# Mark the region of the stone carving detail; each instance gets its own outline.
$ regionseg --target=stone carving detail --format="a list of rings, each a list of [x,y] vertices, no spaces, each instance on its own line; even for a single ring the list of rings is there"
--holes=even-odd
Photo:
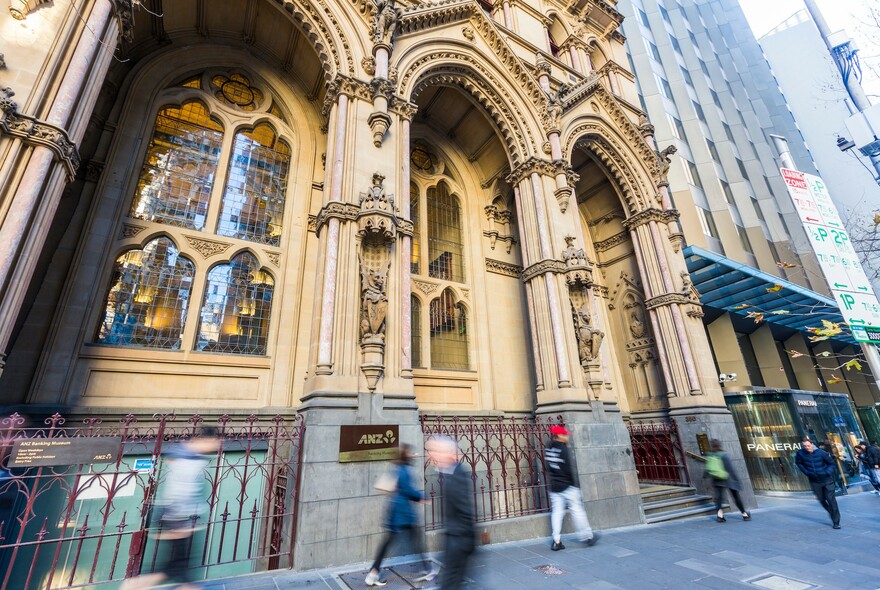
[[[139,5],[142,0],[111,0],[111,4],[113,8],[115,16],[119,22],[119,36],[123,41],[131,42],[133,38],[133,32],[135,24],[134,19],[134,5]]]
[[[384,240],[393,240],[397,234],[398,219],[396,215],[396,209],[393,195],[386,193],[383,184],[385,177],[377,172],[372,175],[372,184],[366,193],[361,193],[359,201],[360,206],[357,218],[359,228],[357,233],[361,236],[371,234],[381,234]]]
[[[309,215],[307,223],[307,231],[314,233],[317,233],[317,215]]]
[[[678,218],[678,212],[675,210],[669,210],[665,211],[655,208],[648,208],[628,217],[623,223],[624,227],[631,230],[641,225],[652,222],[652,221],[665,224]]]
[[[659,174],[660,180],[665,180],[667,178],[669,169],[671,165],[671,161],[670,156],[677,152],[677,147],[674,145],[669,145],[658,153],[658,158]]]
[[[549,133],[559,133],[561,117],[563,110],[563,103],[561,98],[562,90],[556,93],[547,95],[546,103],[541,114],[542,122],[545,132]]]
[[[597,252],[602,252],[607,251],[621,244],[628,242],[629,238],[629,232],[620,232],[604,240],[598,242],[594,242],[594,247]]]
[[[276,267],[280,267],[280,253],[267,251],[264,251],[270,263]]]
[[[225,252],[231,245],[230,243],[209,240],[193,236],[184,235],[184,237],[192,249],[201,254],[203,258],[207,259]]]
[[[485,260],[486,270],[493,273],[518,278],[522,277],[523,270],[521,266],[514,264],[487,258]]]
[[[600,347],[605,333],[593,327],[591,316],[585,302],[580,307],[576,307],[572,300],[571,307],[574,321],[576,340],[577,338],[579,356],[582,366],[586,367],[590,362],[595,360],[598,356]]]
[[[439,285],[435,283],[414,279],[412,280],[413,285],[426,295],[429,295],[438,289]]]
[[[398,24],[401,14],[400,10],[395,5],[395,0],[374,0],[375,7],[376,11],[373,17],[373,23],[371,29],[371,36],[373,43],[378,44],[390,45]]]
[[[85,180],[89,182],[97,183],[99,180],[105,164],[94,160],[91,160],[86,163],[85,172]]]
[[[336,218],[342,220],[348,220],[352,221],[356,220],[360,210],[359,206],[348,203],[332,202],[324,206],[315,217],[315,232],[319,233],[323,226],[332,218]]]
[[[45,147],[52,151],[56,160],[64,166],[69,180],[73,180],[80,165],[80,157],[76,146],[69,138],[65,130],[31,116],[18,113],[18,104],[11,99],[15,94],[9,87],[2,87],[0,91],[0,131],[11,136],[21,138],[25,143]]]
[[[517,243],[511,232],[511,223],[512,215],[510,211],[506,209],[500,196],[491,204],[484,208],[489,226],[489,229],[483,231],[483,235],[489,238],[490,242],[490,249],[494,250],[498,240],[506,243],[506,250],[509,255],[513,245]]]
[[[145,226],[129,223],[123,223],[121,234],[121,238],[126,239],[134,237],[144,230]]]
[[[8,66],[6,66],[5,58],[4,54],[0,54],[0,69],[4,69]]]
[[[539,276],[549,273],[561,273],[565,271],[565,267],[564,263],[558,260],[549,259],[545,259],[527,267],[522,272],[522,281],[527,282]]]
[[[375,75],[376,65],[375,58],[367,56],[363,58],[361,62],[361,66],[364,71],[367,75],[371,76]]]
[[[51,4],[52,0],[13,0],[9,8],[9,11],[12,17],[17,20],[24,20],[28,14],[40,7],[46,5]]]
[[[592,284],[592,275],[591,264],[583,248],[575,248],[574,243],[575,237],[566,235],[565,240],[567,246],[562,253],[562,260],[565,268],[566,282],[571,286],[578,286],[587,287]]]
[[[628,320],[628,322],[630,333],[633,339],[638,340],[644,338],[646,334],[646,326],[641,313],[640,306],[635,306],[631,311]]]
[[[466,26],[462,28],[462,33],[465,38],[469,41],[473,43],[475,40],[475,36],[474,31],[470,26]]]
[[[462,296],[465,300],[469,300],[470,298],[470,290],[468,289],[460,289]]]
[[[580,266],[585,266],[590,264],[585,252],[583,248],[575,248],[574,243],[575,238],[571,236],[567,236],[564,238],[567,247],[562,251],[562,259],[567,267]]]

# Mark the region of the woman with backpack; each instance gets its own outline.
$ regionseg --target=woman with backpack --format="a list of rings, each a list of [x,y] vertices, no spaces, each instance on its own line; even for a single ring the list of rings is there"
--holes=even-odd
[[[414,487],[409,466],[414,458],[411,445],[401,444],[397,455],[393,462],[391,477],[397,481],[393,491],[388,490],[390,495],[384,525],[386,533],[371,569],[365,580],[366,586],[384,586],[388,583],[380,577],[381,565],[388,550],[396,538],[402,535],[408,537],[408,548],[421,554],[425,572],[415,581],[432,581],[439,571],[426,556],[423,551],[418,519],[412,504],[426,501],[424,494]]]
[[[741,486],[740,482],[733,469],[731,461],[718,439],[713,439],[710,444],[710,452],[706,459],[705,466],[705,472],[707,476],[712,478],[714,493],[714,501],[717,512],[716,517],[717,522],[726,522],[722,506],[724,490],[728,490],[737,508],[741,513],[744,520],[750,520],[750,515],[745,509],[739,493]]]

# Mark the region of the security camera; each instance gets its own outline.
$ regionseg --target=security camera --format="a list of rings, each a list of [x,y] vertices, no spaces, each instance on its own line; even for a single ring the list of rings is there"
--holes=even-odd
[[[737,378],[737,374],[735,373],[726,374],[722,372],[719,376],[719,383],[723,384],[730,382],[735,382]]]

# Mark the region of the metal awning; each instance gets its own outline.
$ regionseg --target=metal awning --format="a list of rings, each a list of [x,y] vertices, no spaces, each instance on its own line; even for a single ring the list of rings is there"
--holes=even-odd
[[[745,317],[751,312],[763,313],[766,322],[793,330],[805,331],[809,328],[821,328],[823,319],[840,325],[844,320],[835,300],[745,264],[737,262],[717,253],[695,246],[688,246],[683,251],[692,282],[700,295],[700,301],[705,307]],[[846,330],[830,339],[856,345],[850,333]],[[776,286],[782,289],[772,291]]]

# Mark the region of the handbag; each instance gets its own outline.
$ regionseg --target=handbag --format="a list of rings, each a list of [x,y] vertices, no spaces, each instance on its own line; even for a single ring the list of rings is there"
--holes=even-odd
[[[385,494],[391,494],[395,493],[397,489],[398,479],[396,474],[390,471],[389,471],[382,474],[377,480],[374,485],[374,488],[378,491]]]

